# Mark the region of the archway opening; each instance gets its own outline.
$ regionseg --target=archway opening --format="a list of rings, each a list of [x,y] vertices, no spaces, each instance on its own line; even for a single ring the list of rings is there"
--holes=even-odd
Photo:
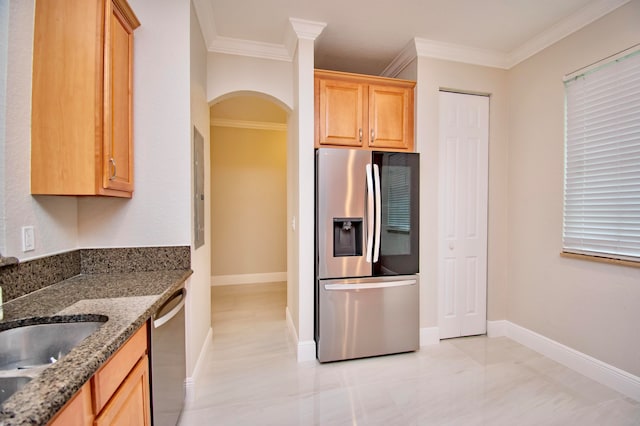
[[[236,92],[220,97],[210,104],[211,144],[211,222],[212,330],[221,350],[239,350],[238,356],[246,355],[252,342],[256,342],[261,335],[268,335],[273,327],[286,327],[285,314],[287,295],[287,125],[289,114],[287,107],[276,99],[255,92]],[[226,344],[224,340],[227,336],[235,342]],[[247,345],[237,345],[238,339],[245,341]]]

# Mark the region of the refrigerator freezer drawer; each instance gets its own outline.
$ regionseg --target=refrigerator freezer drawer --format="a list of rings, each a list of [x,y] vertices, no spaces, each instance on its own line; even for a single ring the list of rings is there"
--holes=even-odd
[[[413,351],[419,349],[419,293],[418,276],[400,276],[396,277],[336,280],[319,280],[318,295],[317,354],[319,362],[325,362]]]

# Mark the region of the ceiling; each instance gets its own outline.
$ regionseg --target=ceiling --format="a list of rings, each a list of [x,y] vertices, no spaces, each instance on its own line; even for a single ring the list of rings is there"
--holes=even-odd
[[[422,46],[426,46],[427,55],[465,61],[508,68],[520,61],[625,3],[630,0],[397,0],[373,2],[365,0],[193,0],[197,14],[209,51],[243,54],[289,60],[292,54],[286,49],[292,26],[290,19],[309,21],[321,32],[315,42],[315,67],[376,75],[382,75],[407,46],[420,41]]]

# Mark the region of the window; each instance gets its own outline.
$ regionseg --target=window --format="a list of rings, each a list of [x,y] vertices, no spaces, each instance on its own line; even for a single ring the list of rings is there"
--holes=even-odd
[[[600,63],[565,79],[566,110],[565,123],[565,167],[563,248],[564,252],[640,262],[640,49],[623,55],[604,63]]]

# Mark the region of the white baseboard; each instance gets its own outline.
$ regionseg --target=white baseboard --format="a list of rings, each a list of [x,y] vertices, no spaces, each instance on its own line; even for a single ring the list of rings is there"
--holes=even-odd
[[[203,365],[205,364],[206,358],[210,352],[213,341],[212,336],[212,328],[210,327],[202,347],[191,376],[187,377],[185,381],[185,401],[187,404],[193,402],[195,399],[195,385]]]
[[[495,321],[487,321],[487,336],[491,338],[494,337],[501,337],[506,336],[507,331],[507,327],[508,321],[504,320],[497,320]]]
[[[298,336],[297,333],[291,314],[288,306],[286,306],[285,310],[285,314],[286,322],[288,330],[294,341],[297,345],[298,340]]]
[[[297,353],[297,359],[299,363],[303,362],[314,361],[316,360],[316,345],[314,340],[298,342]]]
[[[425,327],[420,329],[420,336],[419,334],[420,347],[429,345],[438,344],[440,343],[439,328],[437,327]]]
[[[299,341],[297,333],[288,305],[285,310],[286,321],[289,332],[296,345],[297,349],[297,361],[300,362],[312,361],[316,359],[316,348],[315,341],[312,340],[308,341]]]
[[[508,321],[495,321],[504,323],[504,335],[513,340],[543,355],[619,392],[635,400],[640,402],[640,377],[634,375],[569,347],[530,330]]]
[[[271,273],[244,274],[232,275],[223,275],[211,276],[211,286],[232,285],[260,283],[275,282],[283,282],[287,281],[287,272],[275,272]]]

